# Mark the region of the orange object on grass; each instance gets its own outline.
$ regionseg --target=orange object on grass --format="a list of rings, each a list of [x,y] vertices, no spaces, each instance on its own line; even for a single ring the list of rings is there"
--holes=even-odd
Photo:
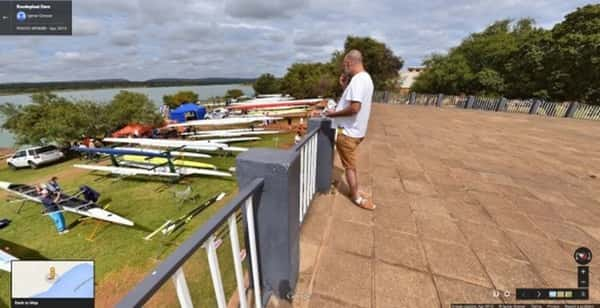
[[[136,123],[132,123],[130,124],[129,124],[112,134],[112,137],[123,137],[136,136],[140,137],[149,136],[152,134],[153,127],[149,125],[145,125]]]

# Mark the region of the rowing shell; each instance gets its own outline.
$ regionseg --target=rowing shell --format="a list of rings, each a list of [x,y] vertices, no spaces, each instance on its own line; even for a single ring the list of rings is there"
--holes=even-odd
[[[178,157],[199,158],[211,158],[211,156],[207,154],[200,153],[196,153],[177,151],[171,151],[170,154],[174,157]],[[158,154],[165,153],[165,151],[161,150],[145,148],[122,147],[121,147],[116,147],[114,148],[118,150],[133,151],[138,151],[142,153],[151,153]]]
[[[178,177],[180,176],[180,174],[171,172],[162,172],[155,170],[147,170],[135,168],[117,167],[104,166],[96,165],[90,165],[76,164],[72,166],[77,168],[90,170],[97,171],[109,172],[109,173],[121,175],[126,176],[133,176],[142,175],[155,176]]]
[[[125,218],[103,209],[97,204],[73,197],[67,194],[61,193],[61,199],[57,204],[65,211],[80,215],[127,226],[134,226],[133,222]],[[37,203],[41,203],[41,195],[36,190],[34,186],[22,184],[14,184],[7,182],[0,182],[0,188],[26,199]]]
[[[165,165],[170,161],[166,158],[159,157],[149,158],[144,156],[136,155],[125,155],[121,157],[125,161],[134,162],[152,165]],[[185,167],[189,167],[209,169],[218,169],[215,165],[207,163],[193,161],[187,160],[176,159],[172,161],[173,165],[178,166]]]
[[[171,124],[166,127],[176,127],[199,126],[212,126],[231,125],[235,125],[248,124],[256,122],[271,121],[280,120],[283,118],[277,117],[260,116],[258,117],[238,117],[234,118],[214,119],[200,120],[188,121],[183,123]]]
[[[233,104],[227,107],[228,109],[233,110],[247,110],[260,108],[277,107],[291,106],[306,105],[313,105],[320,102],[325,99],[300,99],[302,100],[282,101],[270,102],[248,103],[241,103]]]
[[[171,148],[178,148],[183,147],[186,149],[202,151],[216,151],[220,150],[234,152],[240,152],[247,151],[247,148],[229,146],[223,143],[203,141],[178,140],[164,139],[136,138],[104,138],[103,140],[107,142],[117,143],[138,144],[144,146],[166,147]],[[214,142],[218,140],[210,140]]]
[[[221,171],[205,169],[184,167],[179,167],[175,168],[175,172],[171,172],[169,168],[165,166],[148,169],[148,166],[140,163],[127,162],[125,161],[120,163],[130,167],[115,167],[95,165],[83,165],[77,164],[73,167],[90,170],[107,172],[125,176],[137,176],[141,175],[152,176],[178,177],[190,175],[204,175],[226,177],[232,177],[231,173]]]
[[[221,134],[234,133],[240,132],[259,131],[263,131],[266,129],[262,128],[244,128],[240,129],[235,129],[215,130],[206,130],[191,132],[185,132],[180,134],[184,136],[186,135],[207,134],[217,135]]]
[[[240,137],[236,138],[212,139],[208,141],[215,142],[219,142],[224,143],[246,141],[250,141],[259,140],[261,137],[241,137],[244,136],[251,136],[268,135],[284,133],[281,131],[275,131],[269,130],[271,131],[260,131],[236,132],[215,134],[205,134],[201,132],[194,135],[187,137],[194,138],[203,138],[226,137]]]

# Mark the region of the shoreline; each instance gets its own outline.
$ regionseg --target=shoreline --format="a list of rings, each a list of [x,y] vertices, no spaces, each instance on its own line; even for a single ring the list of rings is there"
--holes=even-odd
[[[22,95],[26,95],[38,93],[49,92],[65,92],[70,91],[101,90],[107,89],[128,88],[164,88],[175,87],[198,86],[215,86],[234,85],[238,85],[251,86],[253,83],[218,83],[200,84],[188,83],[173,85],[119,85],[109,86],[87,87],[64,88],[46,89],[34,91],[4,91],[0,90],[0,97],[5,96]]]

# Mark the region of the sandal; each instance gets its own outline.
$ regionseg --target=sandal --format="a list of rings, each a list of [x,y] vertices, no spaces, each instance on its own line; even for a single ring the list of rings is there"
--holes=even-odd
[[[376,205],[372,203],[372,202],[370,199],[359,196],[359,198],[355,200],[354,201],[355,204],[361,208],[366,210],[373,211],[376,207]]]
[[[358,192],[360,197],[368,199],[370,199],[372,196],[366,192],[362,191],[360,191]]]

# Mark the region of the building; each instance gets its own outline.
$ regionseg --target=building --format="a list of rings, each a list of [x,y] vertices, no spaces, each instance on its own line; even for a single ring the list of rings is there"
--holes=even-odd
[[[400,86],[400,91],[401,95],[408,95],[410,91],[410,89],[416,78],[424,71],[425,67],[423,66],[412,66],[407,68],[407,71],[401,71],[399,72],[400,78],[399,82]]]

